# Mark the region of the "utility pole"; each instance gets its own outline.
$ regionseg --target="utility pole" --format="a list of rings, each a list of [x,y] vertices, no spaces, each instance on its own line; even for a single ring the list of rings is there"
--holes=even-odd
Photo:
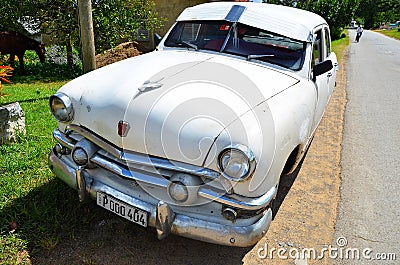
[[[78,10],[80,30],[80,35],[82,48],[83,62],[83,72],[86,73],[96,69],[95,54],[94,33],[93,28],[92,11],[91,0],[78,0]]]

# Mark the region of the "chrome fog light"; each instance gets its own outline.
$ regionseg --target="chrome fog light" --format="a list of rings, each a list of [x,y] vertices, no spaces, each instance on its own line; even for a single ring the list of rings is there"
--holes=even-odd
[[[75,148],[72,153],[72,157],[75,163],[81,166],[87,165],[89,160],[89,159],[88,155],[84,149],[80,148]]]
[[[168,192],[170,196],[174,201],[179,202],[181,203],[186,201],[189,195],[188,190],[184,184],[178,181],[174,182],[171,182],[168,188]]]
[[[92,167],[93,166],[90,162],[91,157],[98,151],[99,147],[88,140],[84,138],[82,139],[76,143],[72,151],[71,155],[74,162],[79,165],[82,166]]]
[[[253,154],[247,147],[241,145],[237,145],[233,147],[229,147],[225,149],[220,153],[218,163],[219,161],[219,167],[225,177],[231,180],[237,181],[241,181],[246,179],[251,176],[254,171],[256,164],[255,158]]]
[[[74,114],[72,103],[70,98],[66,95],[62,93],[58,92],[50,97],[50,109],[53,115],[57,121],[62,122],[67,122],[72,121]]]
[[[168,193],[170,198],[175,202],[180,204],[187,205],[196,204],[198,201],[198,190],[202,182],[197,176],[181,173],[177,173],[170,178],[170,182],[168,186]]]

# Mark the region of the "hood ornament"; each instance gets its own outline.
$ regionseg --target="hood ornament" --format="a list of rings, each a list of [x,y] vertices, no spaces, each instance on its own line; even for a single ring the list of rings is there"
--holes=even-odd
[[[143,85],[138,88],[139,91],[142,92],[150,91],[162,87],[162,84],[157,81],[153,82],[149,80],[148,80],[144,82]]]

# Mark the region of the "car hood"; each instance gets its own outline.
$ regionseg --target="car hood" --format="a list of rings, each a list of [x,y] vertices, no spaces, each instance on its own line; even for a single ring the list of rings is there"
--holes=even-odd
[[[255,63],[220,55],[180,50],[182,51],[158,51],[125,60],[99,69],[82,76],[66,84],[58,91],[70,96],[75,112],[73,123],[87,128],[122,149],[157,156],[201,166],[217,136],[230,124],[242,115],[283,90],[297,83],[298,79],[287,74]],[[124,121],[127,126],[127,131],[124,137],[118,135],[118,121]]]

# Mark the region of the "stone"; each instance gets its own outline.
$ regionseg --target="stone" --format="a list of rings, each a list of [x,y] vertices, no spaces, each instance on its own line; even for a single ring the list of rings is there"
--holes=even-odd
[[[24,136],[26,132],[25,127],[25,114],[22,109],[19,103],[17,102],[0,107],[0,144],[14,142],[18,139],[17,138],[18,134],[24,134]]]

